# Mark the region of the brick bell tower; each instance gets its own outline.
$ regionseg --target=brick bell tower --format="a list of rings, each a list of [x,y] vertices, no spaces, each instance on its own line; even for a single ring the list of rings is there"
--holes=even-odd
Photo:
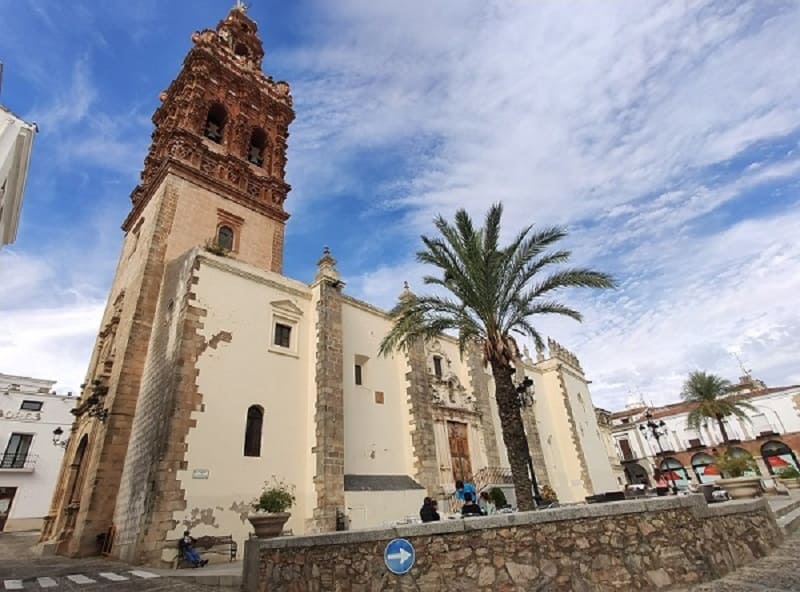
[[[131,192],[132,208],[121,227],[125,233],[123,247],[72,428],[53,500],[40,540],[44,549],[75,557],[114,551],[116,536],[113,520],[127,461],[134,422],[146,422],[148,410],[137,405],[157,321],[156,312],[170,264],[194,247],[205,245],[267,271],[281,273],[285,222],[289,216],[283,207],[290,188],[284,179],[288,128],[294,117],[289,85],[266,76],[261,69],[264,52],[255,21],[250,19],[240,1],[214,29],[194,33],[192,46],[176,79],[160,97],[162,103],[152,117],[155,127],[139,185]]]

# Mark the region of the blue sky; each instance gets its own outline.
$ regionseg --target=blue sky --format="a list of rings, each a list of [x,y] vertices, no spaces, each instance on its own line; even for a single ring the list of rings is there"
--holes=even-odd
[[[508,234],[528,223],[567,225],[575,261],[615,273],[622,286],[611,294],[566,293],[563,298],[586,312],[584,324],[558,319],[541,319],[540,328],[577,353],[591,379],[595,403],[618,409],[633,392],[657,403],[675,399],[687,372],[700,367],[734,379],[741,373],[732,352],[769,385],[799,383],[800,203],[800,5],[796,2],[527,2],[471,0],[376,2],[365,0],[257,0],[251,8],[266,48],[265,72],[291,84],[298,115],[291,131],[287,177],[292,186],[285,263],[286,275],[309,281],[322,245],[330,244],[351,294],[388,308],[407,279],[419,292],[423,270],[412,258],[420,233],[430,232],[433,215],[465,207],[479,217],[492,201],[504,201]],[[148,143],[157,96],[177,74],[194,30],[215,26],[233,4],[224,0],[173,1],[0,0],[0,57],[6,69],[0,102],[39,125],[17,243],[0,251],[0,371],[57,379],[62,390],[75,390],[82,380],[118,255],[123,221]]]

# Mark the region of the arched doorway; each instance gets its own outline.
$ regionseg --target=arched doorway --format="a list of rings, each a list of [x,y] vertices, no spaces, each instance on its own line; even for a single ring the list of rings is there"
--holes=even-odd
[[[716,465],[712,456],[706,453],[698,453],[693,456],[691,460],[692,467],[699,483],[711,483],[721,478],[719,469]]]
[[[761,448],[761,453],[770,474],[778,474],[784,469],[791,467],[797,469],[800,464],[791,449],[784,443],[780,441],[772,440],[765,443]]]
[[[86,470],[86,463],[84,462],[88,445],[88,435],[84,435],[81,439],[75,454],[73,462],[70,467],[70,475],[71,485],[69,490],[68,501],[68,505],[79,504],[80,500],[81,492]]]
[[[663,460],[660,465],[660,469],[664,478],[670,485],[674,484],[677,488],[683,488],[688,487],[689,481],[689,474],[681,463],[677,459],[670,457]]]
[[[638,484],[642,484],[648,487],[650,486],[650,480],[646,470],[642,466],[637,463],[625,463],[624,468],[625,476],[628,482],[633,485]]]

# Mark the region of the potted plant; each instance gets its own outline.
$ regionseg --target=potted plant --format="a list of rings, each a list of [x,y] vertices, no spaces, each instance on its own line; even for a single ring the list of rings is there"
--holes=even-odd
[[[778,475],[782,484],[785,485],[787,489],[800,489],[800,472],[795,466],[790,466],[779,471]]]
[[[757,467],[752,456],[745,454],[732,455],[728,450],[716,457],[716,464],[725,478],[717,480],[716,484],[727,491],[730,497],[734,499],[757,497],[761,496],[760,476],[744,476],[748,472],[757,472]]]
[[[253,527],[256,538],[272,538],[280,535],[291,514],[287,511],[295,504],[294,487],[273,477],[272,482],[266,481],[259,497],[254,500],[251,505],[254,512],[248,515],[248,519]]]

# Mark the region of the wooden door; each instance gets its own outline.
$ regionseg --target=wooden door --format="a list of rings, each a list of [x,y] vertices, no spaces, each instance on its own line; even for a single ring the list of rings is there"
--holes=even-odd
[[[471,482],[473,477],[472,473],[467,431],[468,427],[466,423],[447,421],[449,442],[452,465],[453,477],[454,481],[458,481]]]
[[[0,487],[0,532],[2,532],[11,510],[11,506],[17,489],[13,487]]]

